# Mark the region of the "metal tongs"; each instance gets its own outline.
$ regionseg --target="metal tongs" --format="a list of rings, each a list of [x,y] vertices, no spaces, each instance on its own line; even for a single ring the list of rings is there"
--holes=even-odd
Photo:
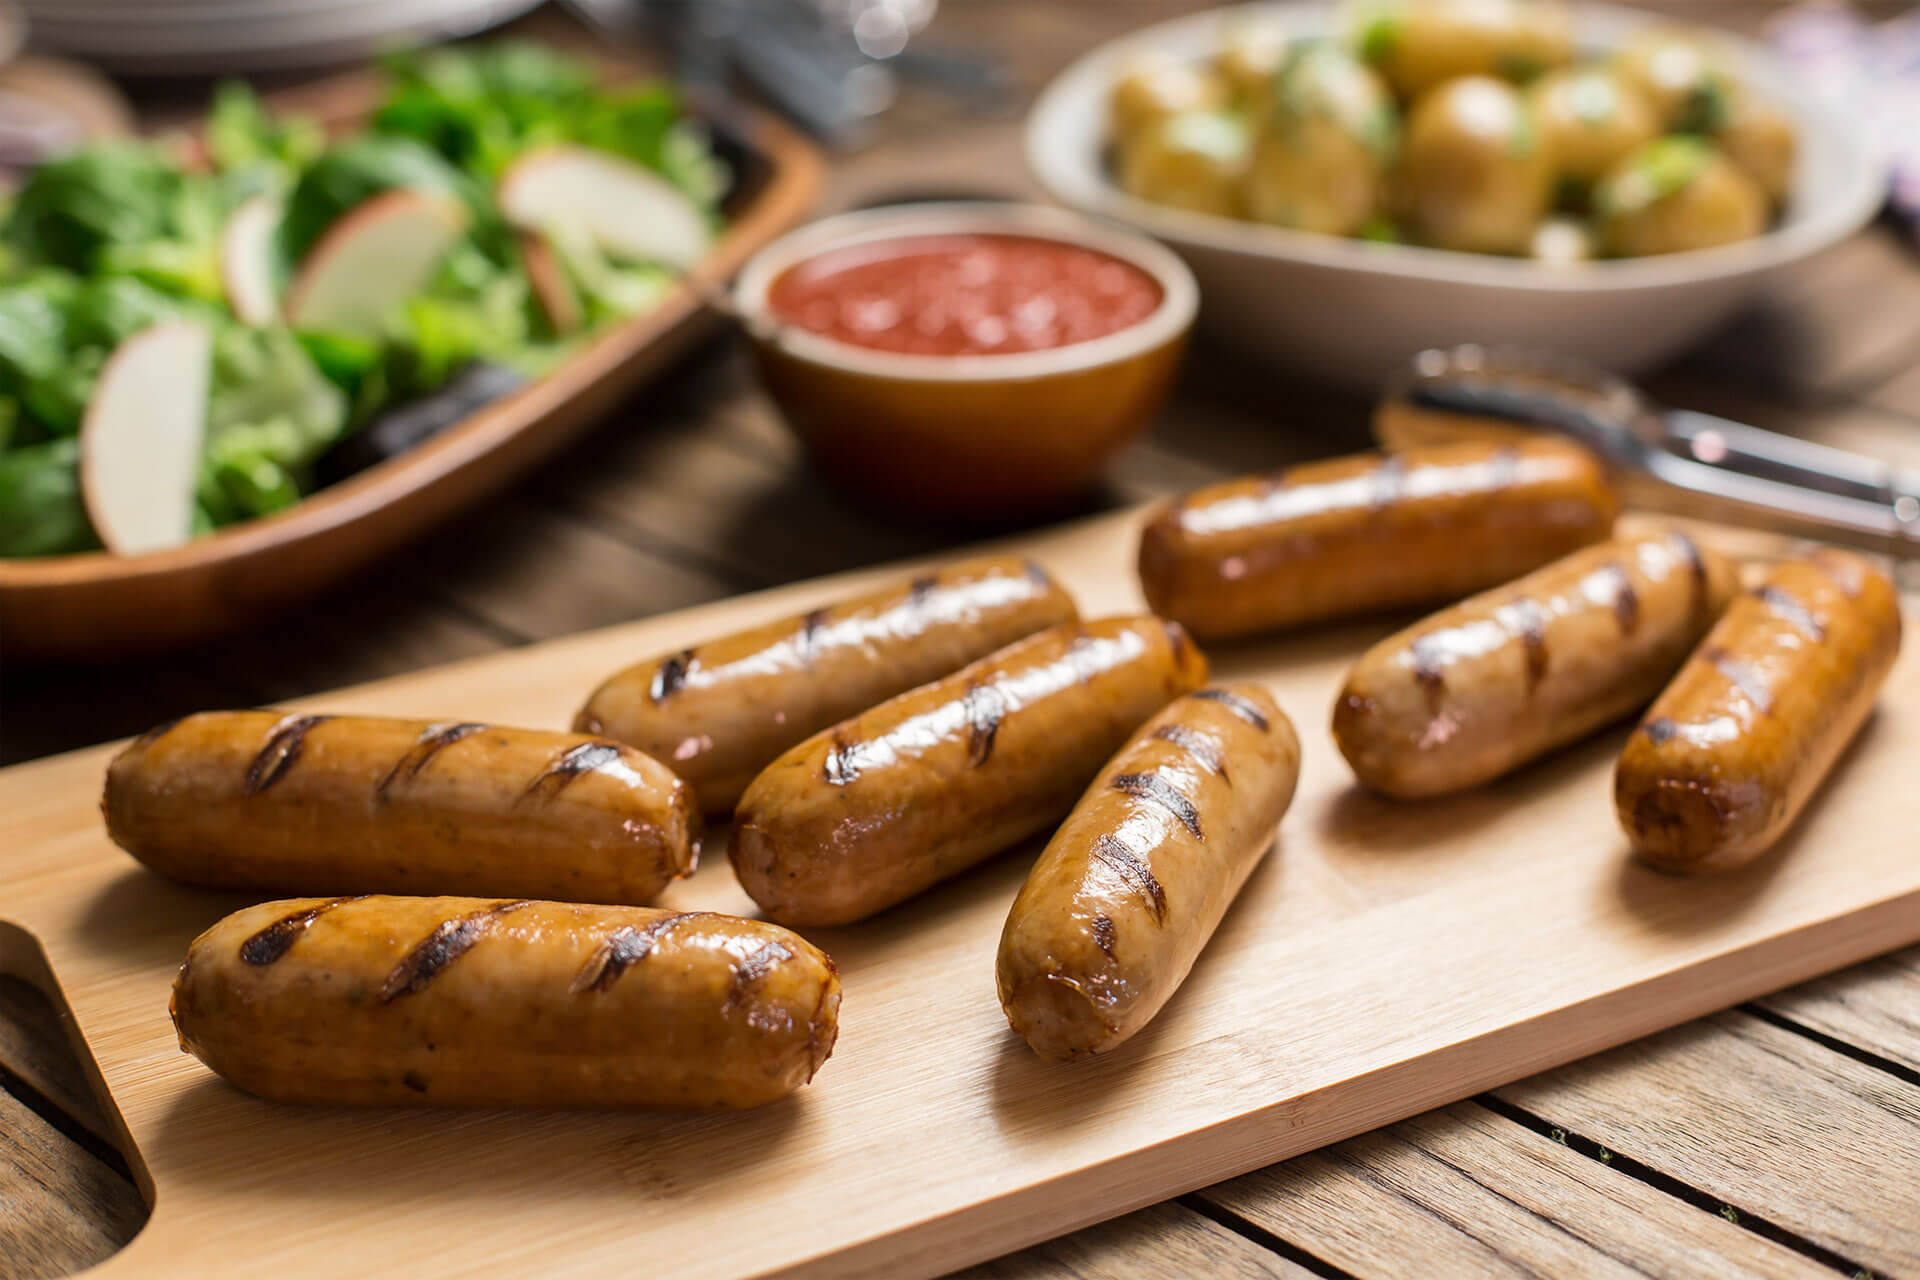
[[[1627,500],[1639,506],[1857,545],[1889,555],[1920,559],[1920,473],[1873,458],[1773,433],[1704,413],[1656,406],[1625,380],[1539,351],[1470,345],[1424,351],[1391,380],[1374,422],[1376,436],[1390,448],[1542,429],[1566,434],[1601,456],[1614,471]]]

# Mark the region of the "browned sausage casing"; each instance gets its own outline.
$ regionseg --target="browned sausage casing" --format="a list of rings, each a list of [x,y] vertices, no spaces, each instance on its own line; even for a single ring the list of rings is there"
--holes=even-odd
[[[688,787],[663,766],[630,747],[581,735],[452,722],[250,711],[201,713],[155,729],[133,742],[108,767],[103,804],[109,835],[139,860],[161,875],[194,885],[300,893],[474,893],[616,903],[643,903],[695,865],[698,816]]]
[[[1518,576],[1609,535],[1618,504],[1596,459],[1565,442],[1540,438],[1512,443],[1465,442],[1384,455],[1371,453],[1298,466],[1271,476],[1245,478],[1189,494],[1163,509],[1143,530],[1138,569],[1145,597],[1156,612],[1182,622],[1202,642],[1388,609],[1449,601]]]
[[[830,958],[780,926],[712,913],[477,898],[365,897],[268,902],[231,914],[194,940],[175,984],[171,1009],[182,1047],[237,1086],[260,1097],[302,1103],[617,1108],[734,1109],[764,1104],[804,1085],[833,1050],[841,986]]]
[[[1035,561],[1008,556],[973,561],[919,576],[857,598],[656,658],[622,671],[601,685],[578,714],[575,728],[632,744],[668,764],[693,786],[701,807],[709,814],[729,813],[752,778],[783,752],[811,735],[888,698],[955,671],[1023,637],[1078,617],[1072,600]]]
[[[1294,727],[1265,690],[1249,684],[1202,690],[1178,700],[1147,722],[1109,763],[1050,841],[1011,908],[995,967],[999,998],[1010,1023],[1043,1058],[1064,1059],[1107,1051],[1124,1042],[1152,1018],[1179,987],[1247,877],[1268,849],[1297,785],[1301,749]]]
[[[1725,607],[1735,585],[1728,562],[1678,533],[1660,533],[1592,546],[1506,586],[1482,593],[1398,633],[1371,649],[1354,667],[1335,705],[1331,731],[1361,784],[1385,794],[1406,797],[1438,795],[1479,785],[1642,707],[1658,692]]]
[[[1715,870],[1741,865],[1767,850],[1793,822],[1866,718],[1898,652],[1902,625],[1895,590],[1885,575],[1858,555],[1827,549],[1771,568],[1757,590],[1736,600],[1633,733],[1616,769],[1615,802],[1620,821],[1638,854],[1654,866],[1676,871]]]
[[[854,922],[911,896],[1058,821],[1113,751],[1154,711],[1205,681],[1206,661],[1179,626],[1151,616],[1065,625],[1019,642],[944,679],[899,696],[808,740],[783,755],[749,786],[737,812],[730,857],[747,892],[775,919],[803,926]]]

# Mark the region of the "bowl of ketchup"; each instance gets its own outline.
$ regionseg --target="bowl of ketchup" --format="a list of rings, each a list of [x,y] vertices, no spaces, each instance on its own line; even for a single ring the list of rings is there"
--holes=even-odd
[[[1045,513],[1084,495],[1113,454],[1144,429],[1171,387],[1198,302],[1193,278],[1177,257],[1149,239],[1066,212],[1032,205],[969,203],[890,206],[827,218],[770,243],[745,266],[734,292],[767,388],[824,475],[859,499],[932,518],[987,522]]]

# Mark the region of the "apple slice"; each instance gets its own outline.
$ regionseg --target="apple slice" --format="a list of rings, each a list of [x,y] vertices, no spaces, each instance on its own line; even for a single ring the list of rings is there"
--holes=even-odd
[[[465,211],[450,198],[412,189],[394,189],[368,199],[335,220],[303,258],[285,300],[284,313],[293,328],[374,335],[394,308],[423,289],[443,256],[465,230]]]
[[[211,369],[211,330],[195,320],[163,320],[123,340],[103,365],[83,417],[80,435],[80,490],[85,510],[104,546],[117,554],[132,555],[186,544],[191,536],[196,479],[202,453]]]
[[[272,268],[272,239],[281,219],[281,207],[274,197],[263,194],[248,198],[235,209],[222,230],[219,246],[219,262],[224,291],[232,311],[242,323],[254,326],[271,325],[279,315]]]
[[[547,235],[538,231],[521,231],[520,238],[523,261],[533,295],[556,335],[564,337],[576,332],[584,324],[584,310],[579,294],[565,268],[560,255]]]
[[[657,174],[617,154],[574,144],[555,144],[530,151],[513,162],[498,181],[497,200],[507,220],[523,230],[540,230],[562,224],[579,227],[610,257],[630,262],[658,263],[681,270],[693,267],[706,252],[713,238],[705,216],[689,197]]]

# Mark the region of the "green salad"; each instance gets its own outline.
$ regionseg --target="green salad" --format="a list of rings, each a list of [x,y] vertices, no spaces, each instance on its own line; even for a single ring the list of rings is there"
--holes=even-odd
[[[328,456],[390,412],[433,395],[477,363],[538,377],[602,324],[653,307],[716,233],[728,175],[706,135],[661,83],[604,85],[591,67],[536,46],[512,43],[410,54],[390,61],[378,107],[354,133],[331,139],[314,120],[270,114],[244,85],[223,85],[197,140],[101,142],[43,164],[0,209],[0,557],[154,549],[292,505],[340,469]],[[185,325],[195,338],[185,345],[149,339]]]

